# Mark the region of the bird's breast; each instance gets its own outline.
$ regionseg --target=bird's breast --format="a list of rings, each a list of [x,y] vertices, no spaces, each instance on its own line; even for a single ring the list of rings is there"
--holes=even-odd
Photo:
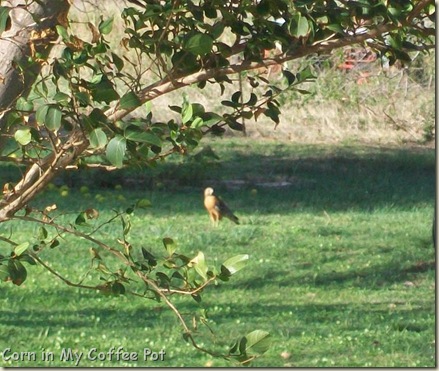
[[[206,208],[206,209],[211,210],[215,208],[216,206],[216,198],[213,196],[206,196],[204,200],[204,204]]]

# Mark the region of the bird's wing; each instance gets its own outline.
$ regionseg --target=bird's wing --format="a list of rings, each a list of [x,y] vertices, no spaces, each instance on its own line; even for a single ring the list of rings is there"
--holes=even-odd
[[[239,220],[233,213],[223,200],[218,197],[217,198],[217,202],[216,207],[217,209],[223,216],[228,218],[237,224],[239,224]]]

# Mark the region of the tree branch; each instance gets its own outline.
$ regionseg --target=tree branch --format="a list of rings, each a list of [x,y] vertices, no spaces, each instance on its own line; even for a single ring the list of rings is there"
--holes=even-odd
[[[150,101],[183,87],[198,83],[219,76],[236,74],[241,72],[248,71],[283,63],[303,57],[307,55],[323,53],[350,45],[361,43],[370,38],[375,38],[398,28],[398,26],[393,24],[380,25],[366,33],[349,36],[339,39],[327,40],[319,41],[312,45],[304,45],[297,48],[264,61],[258,62],[250,62],[246,61],[225,67],[202,70],[193,74],[173,78],[172,81],[167,77],[142,89],[138,94],[139,99],[143,103]],[[111,121],[118,121],[136,108],[130,109],[110,109],[105,113]],[[239,44],[239,51],[244,48],[246,44]]]
[[[416,5],[407,18],[407,23],[410,24],[422,11],[425,7],[431,3],[433,3],[432,0],[420,0]]]
[[[17,66],[26,62],[32,51],[31,49],[37,44],[35,51],[45,54],[49,52],[53,45],[52,41],[58,37],[56,33],[46,32],[46,31],[54,28],[61,20],[65,18],[70,6],[70,2],[66,0],[53,1],[45,0],[26,2],[26,4],[19,0],[4,1],[11,8],[10,17],[12,21],[10,30],[3,32],[0,39],[0,75],[3,79],[0,85],[0,111],[7,109],[19,96],[26,95],[35,78],[42,67],[42,64],[36,63],[27,68],[23,76]],[[0,129],[3,128],[4,121],[0,119]],[[44,39],[37,40],[35,35],[39,35]],[[36,23],[35,19],[41,20]]]
[[[0,222],[10,219],[17,211],[21,209],[38,193],[50,182],[59,170],[64,168],[76,160],[80,156],[82,152],[86,150],[89,144],[88,140],[83,136],[82,132],[78,131],[73,133],[70,139],[58,153],[52,153],[38,163],[32,165],[28,170],[22,179],[14,188],[13,192],[11,192],[2,199],[0,203],[2,207],[0,210]]]
[[[148,286],[162,298],[165,303],[174,313],[183,328],[186,339],[190,341],[195,348],[205,353],[215,357],[219,357],[230,360],[230,356],[213,352],[198,345],[188,325],[180,312],[167,296],[174,293],[192,295],[200,291],[213,281],[217,277],[212,277],[199,287],[191,291],[175,290],[161,289],[156,282],[148,277],[142,272],[137,269],[136,275]],[[50,226],[67,233],[72,234],[85,239],[108,251],[117,257],[125,264],[129,266],[134,266],[123,254],[100,241],[88,235],[73,229],[62,226],[52,222],[48,222],[27,216],[15,216],[14,219],[38,223]],[[102,285],[92,286],[73,282],[64,277],[39,258],[35,253],[29,252],[30,256],[40,264],[48,271],[69,286],[99,291],[103,289]],[[14,242],[0,236],[0,240],[5,241],[14,245],[18,245]],[[132,292],[130,293],[136,296],[145,297],[145,296]]]
[[[102,290],[102,286],[101,285],[95,286],[84,285],[80,283],[74,283],[64,277],[41,260],[37,255],[33,253],[29,253],[30,256],[34,259],[48,271],[64,282],[66,284],[69,286],[81,288],[94,290],[98,291]]]
[[[164,300],[166,304],[175,314],[178,319],[184,330],[185,337],[190,340],[192,345],[197,349],[205,353],[215,357],[220,357],[225,359],[229,359],[229,357],[225,355],[216,353],[208,350],[199,346],[192,335],[192,333],[188,326],[186,322],[177,308],[173,304],[162,290],[162,289],[157,286],[155,282],[151,280],[147,277],[141,272],[137,270],[137,274],[146,284],[151,286],[160,296]]]
[[[217,76],[230,75],[283,63],[303,57],[307,55],[323,53],[350,45],[359,44],[369,39],[375,38],[392,31],[405,26],[411,26],[411,23],[432,0],[420,0],[408,16],[404,25],[400,24],[381,24],[363,34],[351,35],[336,39],[319,41],[311,45],[303,45],[296,49],[262,61],[263,62],[245,62],[231,65],[226,67],[203,70],[190,75],[170,78],[169,76],[140,90],[138,97],[142,103],[153,100],[156,98],[183,87],[205,81]],[[117,121],[135,109],[131,109],[110,109],[106,113],[110,120]],[[245,49],[246,44],[243,43],[233,46],[231,56],[239,53]]]

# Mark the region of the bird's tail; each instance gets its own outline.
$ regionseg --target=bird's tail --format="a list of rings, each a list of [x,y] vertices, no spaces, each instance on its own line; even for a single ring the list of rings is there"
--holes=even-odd
[[[240,224],[238,217],[237,217],[232,213],[231,212],[224,215],[224,216],[231,220],[232,221],[236,224]]]
[[[218,199],[218,207],[223,216],[229,219],[235,223],[240,225],[239,220],[233,213],[227,205],[219,198]]]

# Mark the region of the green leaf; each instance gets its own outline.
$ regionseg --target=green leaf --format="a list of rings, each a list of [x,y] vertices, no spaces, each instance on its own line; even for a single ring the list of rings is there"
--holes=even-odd
[[[226,100],[222,100],[224,101],[221,101],[221,104],[227,107],[237,108],[240,105],[237,103],[235,103],[231,101]]]
[[[101,21],[98,27],[100,32],[105,35],[110,33],[112,30],[114,18],[113,17],[103,21]]]
[[[181,114],[182,110],[180,106],[169,105],[168,107],[171,109],[169,110],[171,110],[180,114]]]
[[[84,107],[91,104],[90,95],[88,94],[89,93],[77,91],[79,92],[74,92],[74,95],[75,97],[82,107]]]
[[[245,336],[241,338],[238,345],[240,355],[241,354],[246,355],[247,345],[247,339]]]
[[[168,287],[171,280],[170,279],[165,273],[161,272],[157,272],[156,275],[157,278],[160,282],[160,286],[164,287]]]
[[[112,294],[117,296],[125,294],[126,291],[124,285],[119,282],[114,282],[111,286],[111,288]]]
[[[119,94],[115,90],[113,85],[105,75],[103,76],[97,76],[93,79],[101,80],[91,85],[91,94],[93,98],[96,102],[104,102],[108,104],[113,101],[119,99]]]
[[[43,105],[37,108],[35,115],[36,122],[40,125],[44,125],[45,123],[45,121],[49,107],[48,105]]]
[[[10,21],[9,16],[10,7],[6,7],[0,6],[0,34],[5,31]]]
[[[172,238],[166,237],[167,238],[163,238],[163,242],[164,246],[167,251],[169,256],[172,256],[177,249],[177,245],[176,244]]]
[[[29,255],[30,254],[25,253],[20,256],[19,259],[21,262],[25,262],[31,265],[35,265],[37,264],[34,258]]]
[[[189,343],[190,342],[191,334],[186,332],[184,334],[183,332],[183,336],[182,334],[184,340]]]
[[[141,102],[137,95],[132,91],[131,91],[127,93],[120,99],[119,109],[120,108],[121,109],[128,110],[136,108],[140,106]]]
[[[240,99],[242,95],[242,92],[240,91],[236,91],[231,97],[231,101],[236,104],[240,103]]]
[[[171,59],[172,64],[175,69],[182,72],[189,73],[193,73],[197,71],[201,68],[199,61],[197,61],[197,56],[190,53],[186,51],[181,50],[174,53]]]
[[[122,70],[124,66],[124,62],[117,54],[113,53],[111,53],[112,59],[114,64],[118,70],[119,71],[121,71]]]
[[[50,105],[47,112],[45,125],[49,130],[53,131],[57,131],[61,126],[62,113],[61,109],[57,106],[53,105]]]
[[[124,236],[127,236],[129,233],[131,229],[132,225],[130,220],[122,217],[122,221],[123,231]]]
[[[193,108],[191,104],[184,104],[182,108],[182,123],[185,124],[192,119],[193,113]]]
[[[143,104],[144,112],[145,110],[145,115],[149,115],[151,113],[152,109],[152,103],[151,101],[147,101]]]
[[[311,70],[310,66],[308,66],[297,74],[296,77],[299,82],[309,81],[312,80],[316,79],[316,76],[314,76]]]
[[[205,262],[205,257],[203,252],[199,251],[196,257],[191,260],[189,264],[191,266],[193,266],[196,271],[204,280],[205,281],[208,279],[207,274],[207,270],[208,270],[207,266]]]
[[[247,111],[242,111],[241,113],[241,117],[245,119],[250,120],[253,116],[253,112],[251,111],[249,111],[245,110]]]
[[[308,20],[299,13],[293,19],[293,20],[290,25],[290,31],[293,37],[298,37],[296,38],[308,36],[307,35],[309,31],[309,27]]]
[[[204,123],[204,125],[209,126],[217,124],[223,120],[223,117],[215,113],[211,112],[208,112],[204,114],[200,117],[203,119]]]
[[[227,119],[227,123],[230,128],[237,131],[243,131],[244,126],[240,123],[239,124],[238,120],[232,117],[231,117]]]
[[[325,26],[327,27],[326,28],[332,31],[340,34],[344,34],[346,32],[340,24],[329,24]]]
[[[257,13],[261,16],[265,16],[269,15],[270,11],[270,0],[260,0],[262,1],[258,1],[256,8]]]
[[[229,353],[230,354],[236,354],[237,350],[238,350],[239,342],[240,341],[236,341],[230,346]]]
[[[306,94],[312,94],[312,92],[302,89],[300,89],[297,88],[293,90],[296,91],[301,94],[305,95]]]
[[[154,134],[150,132],[140,131],[136,128],[132,129],[128,127],[124,135],[127,140],[135,141],[136,142],[145,143],[159,147],[163,146],[162,145],[162,142],[159,137]]]
[[[55,239],[54,239],[50,245],[51,250],[52,249],[60,245],[60,244],[59,240]]]
[[[46,228],[44,227],[39,227],[38,230],[38,236],[37,236],[40,241],[41,241],[45,240],[48,236],[48,232]]]
[[[37,123],[41,125],[45,125],[49,130],[54,131],[58,130],[61,126],[62,112],[58,106],[54,105],[43,105],[38,108],[36,112],[36,119]]]
[[[81,212],[77,217],[75,220],[75,224],[78,225],[86,225],[87,223],[87,219],[86,214],[85,212]]]
[[[69,103],[70,97],[69,95],[62,92],[57,92],[53,97],[54,100],[58,103],[65,106],[66,105]]]
[[[252,353],[261,354],[267,352],[271,344],[270,334],[268,332],[261,330],[255,330],[245,336],[247,341],[245,350]]]
[[[142,246],[142,254],[144,258],[144,259],[148,261],[148,265],[152,266],[153,267],[157,265],[157,260],[154,255],[153,255],[148,251],[144,248]]]
[[[19,286],[25,281],[27,277],[27,273],[26,269],[20,261],[15,259],[10,259],[8,263],[8,265],[9,275],[12,281],[15,285]]]
[[[34,106],[32,102],[33,101],[28,100],[23,97],[21,97],[17,99],[16,105],[16,109],[20,111],[22,111],[29,112],[34,110]]]
[[[194,117],[195,116],[200,116],[205,113],[205,109],[203,105],[199,103],[192,103],[192,108]]]
[[[245,104],[248,106],[254,106],[257,102],[258,99],[256,95],[257,94],[251,93],[250,97],[247,103]]]
[[[211,34],[214,39],[217,39],[223,34],[225,27],[224,21],[220,20],[211,27]],[[214,18],[218,17],[216,15],[216,9],[213,8],[213,12],[212,15],[215,14]],[[206,15],[207,17],[207,14]]]
[[[96,108],[95,107],[89,115],[89,118],[93,124],[93,127],[99,127],[99,126],[107,124],[107,117],[101,109]]]
[[[196,129],[201,127],[205,126],[205,124],[202,118],[198,117],[196,117],[191,124],[191,127]]]
[[[19,256],[28,249],[29,245],[29,242],[25,242],[18,245],[14,248],[14,252],[16,256]]]
[[[97,148],[95,149],[104,148],[107,144],[107,137],[105,133],[102,128],[97,128],[90,133],[89,141],[92,148]]]
[[[19,144],[24,146],[30,143],[32,139],[31,130],[30,128],[25,128],[23,129],[19,129],[14,133],[14,137],[15,139]]]
[[[61,77],[69,78],[68,77],[68,69],[64,64],[57,60],[55,60],[53,64],[53,73],[56,80],[57,80]]]
[[[184,49],[189,52],[195,55],[204,55],[210,52],[212,48],[213,44],[213,38],[206,34],[198,33],[189,38],[185,44]]]
[[[247,264],[247,260],[249,259],[249,255],[247,254],[240,254],[242,255],[238,255],[226,260],[222,265],[222,267],[225,267],[232,276],[234,274],[241,269]]]
[[[115,137],[111,139],[107,146],[106,151],[106,157],[112,164],[118,168],[121,168],[123,165],[123,160],[125,155],[126,149],[126,139],[120,135],[116,135]]]
[[[400,16],[401,12],[401,10],[397,8],[393,7],[388,7],[388,11],[392,16],[396,18]]]
[[[192,294],[191,296],[197,303],[201,303],[202,299],[200,295],[198,294]]]
[[[276,126],[280,123],[280,121],[279,117],[280,113],[278,108],[273,106],[270,107],[264,111],[264,115],[268,117],[273,121],[275,122]]]
[[[294,83],[294,82],[296,78],[294,74],[287,70],[283,70],[282,72],[283,76],[287,79],[289,87],[290,86]]]
[[[60,25],[56,25],[56,30],[58,35],[65,41],[69,39],[69,34],[68,36],[67,30],[66,28]]]

